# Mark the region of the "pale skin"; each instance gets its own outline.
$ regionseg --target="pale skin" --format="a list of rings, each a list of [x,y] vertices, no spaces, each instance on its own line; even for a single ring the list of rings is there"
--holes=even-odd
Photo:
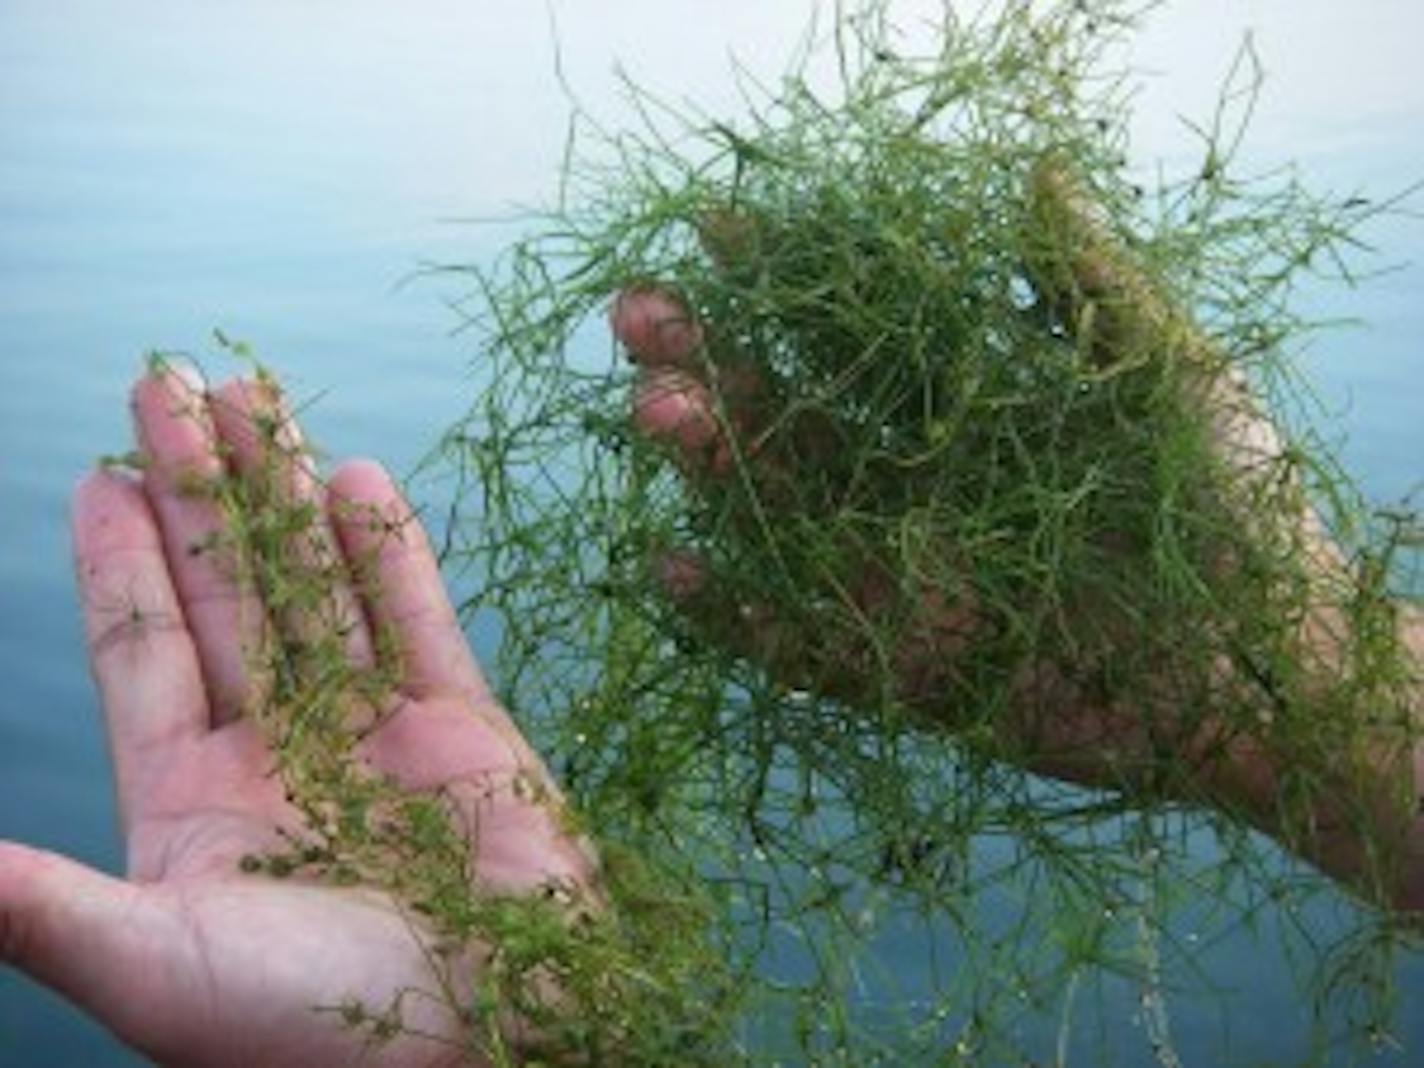
[[[214,443],[228,443],[241,466],[245,421],[272,401],[252,383],[228,383],[193,417],[191,386],[163,374],[142,379],[133,393],[139,443],[153,463],[140,480],[104,473],[87,476],[76,489],[73,516],[76,564],[89,649],[109,737],[127,856],[126,878],[115,878],[50,852],[0,842],[0,957],[73,1000],[129,1043],[164,1064],[214,1066],[364,1063],[395,1066],[461,1063],[447,1043],[458,1031],[442,1008],[420,997],[406,1000],[406,1023],[429,1034],[363,1052],[359,1039],[313,1008],[347,1001],[384,1006],[403,990],[431,987],[419,931],[374,891],[243,873],[240,858],[278,845],[277,829],[296,826],[258,731],[240,712],[256,684],[244,667],[259,609],[210,558],[187,550],[218,522],[210,507],[179,491],[181,473],[213,471],[223,462]],[[396,520],[402,535],[379,546],[380,601],[364,604],[355,585],[337,592],[351,607],[350,655],[360,663],[371,656],[371,626],[393,626],[402,658],[403,683],[390,717],[365,742],[363,758],[415,789],[448,788],[479,828],[476,880],[516,892],[556,883],[593,887],[597,880],[595,855],[526,793],[472,789],[472,784],[532,775],[553,787],[547,772],[491,694],[463,638],[427,541],[389,477],[374,463],[356,460],[306,488],[331,516],[330,551],[354,559],[373,547],[370,530],[332,502],[358,502]],[[700,327],[668,294],[644,288],[624,295],[612,307],[612,329],[640,368],[632,416],[643,433],[670,442],[694,477],[716,477],[724,431],[696,369]],[[690,596],[705,580],[695,558],[679,558],[664,568],[671,596]],[[1237,780],[1219,787],[1246,795],[1269,782],[1271,772],[1243,756]],[[1423,875],[1398,887],[1397,907],[1424,909]],[[1418,823],[1408,830],[1415,854],[1424,854]],[[1348,879],[1349,849],[1332,869]],[[1096,738],[1105,724],[1085,716]]]

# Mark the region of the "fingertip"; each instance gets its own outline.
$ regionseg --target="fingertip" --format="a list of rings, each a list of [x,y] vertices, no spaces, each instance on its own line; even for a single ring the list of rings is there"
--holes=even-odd
[[[180,420],[189,424],[206,422],[205,401],[208,391],[206,382],[197,368],[189,363],[163,361],[154,363],[134,381],[130,391],[130,406],[134,420],[136,435],[146,449],[155,438],[160,445],[166,444],[170,434],[167,428]]]
[[[76,559],[91,560],[113,546],[128,547],[156,542],[155,522],[140,485],[132,478],[120,472],[102,469],[88,472],[77,481],[72,497],[71,521]]]
[[[652,438],[670,441],[691,456],[701,452],[720,438],[720,430],[714,412],[711,392],[703,383],[682,372],[670,369],[649,373],[637,383],[633,403],[633,420],[640,431]]]
[[[372,559],[388,563],[395,558],[413,555],[430,556],[432,551],[426,534],[413,509],[386,468],[378,462],[370,459],[355,459],[342,464],[327,482],[329,515],[343,553],[354,568]]]
[[[152,523],[142,499],[142,491],[136,483],[117,472],[94,470],[86,473],[76,482],[71,499],[71,540],[74,565],[82,585],[94,567],[94,561],[105,545],[115,540],[117,528],[133,527],[134,517],[148,521],[142,532],[146,535]],[[126,530],[117,535],[120,540],[130,540]]]
[[[106,916],[119,920],[115,914],[119,899],[130,893],[127,885],[62,855],[16,842],[0,840],[0,959],[72,995],[73,989],[65,989],[65,951],[71,941],[82,945],[85,922],[102,920]]]
[[[152,465],[145,470],[145,482],[151,486],[161,483],[169,489],[173,481],[187,474],[208,475],[217,469],[217,458],[214,452],[214,437],[205,384],[196,369],[177,364],[157,366],[135,381],[130,394],[135,436],[139,446]]]
[[[248,392],[255,387],[256,383],[252,380],[244,377],[237,377],[226,380],[212,388],[211,392],[214,398],[230,404],[246,404]]]
[[[275,379],[264,375],[254,376],[240,376],[229,379],[212,388],[208,392],[214,407],[251,419],[257,415],[265,413],[275,414],[282,412],[283,398],[282,391]]]
[[[154,359],[139,377],[135,380],[130,393],[131,402],[136,409],[158,402],[170,408],[174,402],[188,402],[204,397],[208,391],[208,384],[200,369],[187,359],[163,357]]]
[[[28,971],[33,953],[34,927],[32,915],[35,901],[44,884],[44,870],[49,860],[49,855],[19,843],[0,840],[0,963],[10,964]]]
[[[137,487],[135,479],[126,472],[110,467],[99,467],[84,471],[75,481],[70,495],[75,516],[91,511],[95,505],[119,495],[131,494]]]
[[[133,978],[152,966],[154,938],[162,932],[151,910],[141,907],[138,888],[57,853],[0,840],[0,962],[13,966],[88,1010],[129,1041],[144,1037],[137,1026],[144,1023],[146,986]]]
[[[332,474],[328,480],[328,489],[335,500],[354,504],[365,503],[375,504],[394,499],[400,501],[404,499],[389,472],[380,462],[369,458],[355,458],[343,462]]]
[[[278,384],[269,377],[260,375],[254,378],[240,377],[226,381],[209,392],[212,417],[225,458],[233,460],[239,470],[253,470],[274,449],[296,463],[296,468],[308,476],[315,476],[315,469],[304,452],[304,440],[300,427],[287,410]]]
[[[268,403],[268,399],[261,396],[259,384],[252,379],[237,377],[223,382],[210,391],[211,402],[218,425],[226,431],[236,422],[248,423],[256,411]]]
[[[386,468],[377,461],[363,457],[343,462],[327,481],[328,509],[340,540],[349,557],[381,547],[386,535],[394,531],[404,531],[414,514],[404,495]],[[383,540],[372,544],[373,534]]]
[[[626,288],[616,296],[609,310],[610,325],[616,338],[625,346],[632,360],[642,364],[692,367],[704,341],[704,332],[695,317],[677,297],[651,284]]]

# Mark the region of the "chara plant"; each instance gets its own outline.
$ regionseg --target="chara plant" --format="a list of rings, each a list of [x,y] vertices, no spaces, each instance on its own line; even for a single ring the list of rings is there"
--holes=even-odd
[[[269,608],[275,626],[253,659],[272,684],[260,716],[308,829],[284,854],[250,860],[270,875],[370,882],[454,950],[432,962],[432,987],[469,1026],[467,1052],[498,1064],[909,1064],[1112,1063],[1111,1035],[1141,1021],[1143,1057],[1182,1064],[1173,1011],[1207,996],[1191,932],[1262,940],[1291,956],[1315,1011],[1314,1049],[1389,1038],[1404,830],[1418,806],[1407,763],[1418,738],[1418,666],[1404,645],[1410,516],[1374,513],[1303,423],[1289,357],[1309,327],[1289,301],[1305,275],[1346,274],[1359,226],[1390,205],[1313,197],[1289,171],[1243,179],[1234,160],[1256,78],[1245,50],[1191,175],[1144,190],[1126,163],[1129,80],[1111,62],[1138,14],[1122,0],[1003,4],[969,20],[947,7],[927,53],[915,51],[882,2],[837,12],[827,35],[773,88],[744,77],[746,112],[734,122],[678,111],[629,86],[646,125],[616,134],[577,118],[559,203],[493,266],[464,268],[480,350],[478,401],[430,460],[453,494],[445,562],[471,585],[466,623],[499,639],[491,674],[502,699],[543,748],[568,794],[566,815],[601,843],[606,900],[595,907],[504,897],[469,883],[468,842],[437,797],[410,795],[359,768],[353,724],[382,714],[394,667],[351,667],[329,608],[330,565],[306,547],[315,515],[283,489],[284,472],[310,461],[267,426],[259,470],[201,487],[231,519],[220,551]],[[676,372],[643,382],[619,354],[601,361],[587,339],[618,292],[656,294],[687,338]],[[702,456],[634,431],[630,409],[659,400],[648,381],[708,398]],[[1253,827],[1326,865],[1348,866],[1367,909],[1343,905],[1322,874],[1282,857]],[[329,1006],[377,1040],[401,1029],[400,1006]],[[455,976],[478,945],[503,947],[496,966]],[[815,56],[831,56],[833,85],[813,75]]]
[[[1145,189],[1126,159],[1131,76],[1114,73],[1114,56],[1142,12],[1119,0],[993,5],[968,20],[949,4],[927,47],[899,33],[888,2],[843,9],[782,81],[769,88],[742,74],[746,112],[732,122],[670,105],[628,84],[642,127],[612,132],[577,114],[557,205],[493,266],[471,268],[467,313],[479,341],[479,399],[439,450],[457,497],[448,560],[471,569],[470,626],[498,628],[501,696],[541,740],[595,834],[712,885],[736,973],[756,977],[739,1035],[748,1057],[822,1064],[1061,1062],[1075,1045],[1075,994],[1086,981],[1142,1019],[1155,1058],[1178,1064],[1169,1021],[1176,992],[1207,987],[1185,927],[1246,928],[1291,957],[1318,1013],[1315,1040],[1388,1036],[1404,832],[1418,810],[1409,759],[1419,736],[1419,673],[1402,636],[1412,617],[1400,594],[1414,567],[1407,514],[1374,512],[1309,429],[1309,400],[1289,362],[1311,327],[1291,303],[1303,279],[1351,276],[1360,226],[1395,204],[1314,196],[1286,169],[1246,178],[1236,162],[1260,78],[1249,43],[1238,57],[1191,174]],[[662,367],[650,374],[590,341],[618,292],[662,301]],[[631,411],[694,395],[709,410],[660,440],[635,431]],[[1284,860],[1253,828],[1351,877],[1372,910],[1342,906],[1316,871]]]

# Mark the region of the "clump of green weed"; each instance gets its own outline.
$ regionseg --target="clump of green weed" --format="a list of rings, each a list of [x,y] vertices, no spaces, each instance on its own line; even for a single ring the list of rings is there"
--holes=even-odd
[[[1246,51],[1193,174],[1147,192],[1126,165],[1129,83],[1106,60],[1137,16],[1120,0],[1008,5],[968,21],[947,10],[926,53],[895,31],[888,3],[838,13],[827,44],[840,76],[821,89],[807,60],[770,89],[746,80],[747,113],[734,124],[676,110],[629,87],[646,126],[614,134],[578,119],[559,206],[492,268],[472,268],[471,318],[481,332],[480,399],[440,449],[459,497],[448,557],[469,564],[481,589],[464,606],[473,626],[498,625],[500,694],[543,740],[594,833],[714,886],[734,970],[757,976],[743,1041],[767,1062],[791,1055],[816,1063],[997,1062],[1065,1050],[1080,976],[1139,990],[1158,1058],[1173,1058],[1167,1003],[1196,965],[1172,924],[1187,911],[1247,923],[1268,899],[1291,945],[1338,939],[1300,968],[1332,1028],[1384,1033],[1404,827],[1418,805],[1406,763],[1417,740],[1417,683],[1392,586],[1407,548],[1298,423],[1290,353],[1309,326],[1288,303],[1301,275],[1344,267],[1356,228],[1384,205],[1314,197],[1287,172],[1252,180],[1236,174],[1233,109],[1255,89]],[[614,293],[643,287],[676,296],[704,338],[683,366],[711,395],[722,453],[688,458],[634,432],[629,416],[633,369],[587,343]],[[1378,908],[1317,929],[1297,918],[1326,882],[1280,860],[1248,826],[1344,871]],[[1262,439],[1252,389],[1269,398],[1284,436]],[[695,569],[695,590],[669,591],[669,561]],[[1059,1013],[1055,1035],[1022,1022]]]

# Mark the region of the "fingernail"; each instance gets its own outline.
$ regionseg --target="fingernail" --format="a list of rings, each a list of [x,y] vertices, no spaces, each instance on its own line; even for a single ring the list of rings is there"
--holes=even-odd
[[[164,382],[168,392],[182,399],[188,399],[195,395],[204,395],[207,390],[207,382],[200,368],[191,358],[180,354],[164,354],[160,356],[150,357],[147,362],[146,374]]]
[[[201,370],[193,361],[185,357],[170,364],[167,370],[193,392],[198,393],[205,393],[207,389],[207,382]]]

